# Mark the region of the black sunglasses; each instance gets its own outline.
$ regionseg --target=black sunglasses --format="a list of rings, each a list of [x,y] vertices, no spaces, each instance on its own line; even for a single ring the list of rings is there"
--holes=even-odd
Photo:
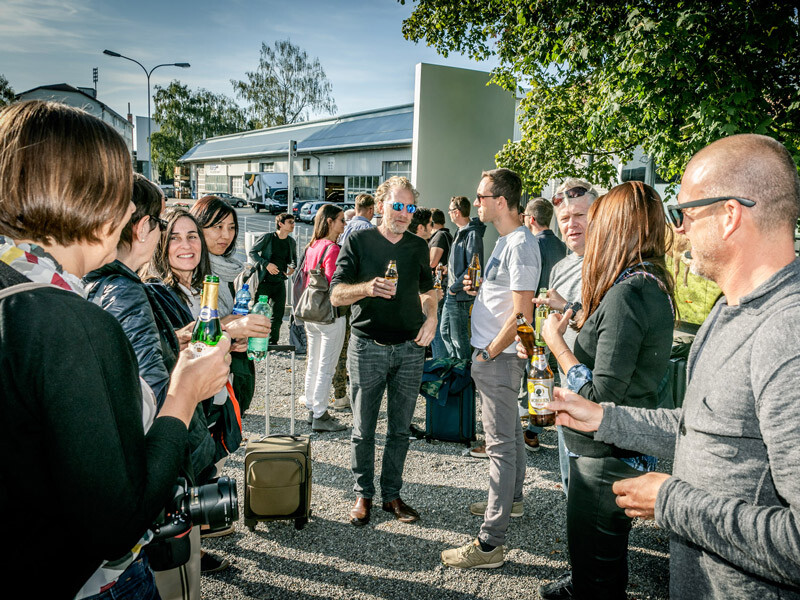
[[[666,211],[670,222],[677,228],[681,227],[683,223],[683,210],[691,208],[706,206],[728,200],[734,200],[746,207],[750,207],[755,206],[756,202],[746,198],[730,196],[724,196],[722,197],[712,197],[688,202],[678,205],[667,206]]]
[[[586,187],[578,186],[569,189],[563,192],[559,192],[552,197],[552,204],[557,207],[564,200],[565,196],[569,198],[577,198],[583,196],[589,191]]]
[[[168,222],[160,217],[152,217],[151,215],[150,219],[152,224],[151,227],[151,231],[158,225],[160,232],[165,232],[168,227]]]

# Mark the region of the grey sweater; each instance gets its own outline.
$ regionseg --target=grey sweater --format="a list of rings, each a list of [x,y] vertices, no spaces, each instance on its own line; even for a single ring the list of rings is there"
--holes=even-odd
[[[604,417],[594,439],[651,454],[674,457],[673,476],[662,485],[656,501],[655,517],[657,524],[671,532],[670,591],[671,599],[800,599],[800,387],[800,262],[796,260],[742,299],[739,306],[728,306],[724,299],[717,304],[698,333],[688,361],[689,382],[682,410],[646,410],[604,404]]]

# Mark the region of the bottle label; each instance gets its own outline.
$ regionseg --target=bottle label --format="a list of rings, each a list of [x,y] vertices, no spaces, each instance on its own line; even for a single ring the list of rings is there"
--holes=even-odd
[[[218,317],[218,311],[207,306],[203,306],[198,316],[198,320],[204,322],[208,322]]]
[[[194,358],[197,358],[203,354],[203,352],[209,349],[209,346],[204,343],[200,342],[195,342],[190,344],[191,351]]]
[[[530,414],[551,414],[554,412],[544,407],[552,400],[553,383],[553,379],[528,379],[529,407]]]

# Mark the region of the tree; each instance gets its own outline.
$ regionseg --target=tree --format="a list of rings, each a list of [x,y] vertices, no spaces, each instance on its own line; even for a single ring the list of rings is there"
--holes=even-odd
[[[578,175],[605,185],[615,181],[617,160],[629,160],[638,145],[655,160],[661,176],[668,180],[680,175],[692,154],[715,139],[737,133],[752,132],[770,135],[785,144],[800,163],[800,27],[795,3],[759,0],[686,1],[682,0],[622,0],[616,3],[599,0],[418,0],[411,16],[403,22],[403,36],[412,41],[424,40],[445,56],[450,52],[466,53],[477,60],[497,56],[501,65],[493,72],[493,82],[513,92],[524,93],[519,110],[522,138],[518,143],[508,143],[497,155],[498,164],[519,170],[529,191],[541,189],[549,179]]]
[[[309,110],[331,114],[336,113],[337,107],[332,96],[332,86],[327,78],[318,58],[311,59],[305,51],[294,45],[288,39],[275,42],[273,49],[262,42],[259,64],[256,70],[244,73],[248,81],[231,80],[236,95],[249,103],[249,114],[258,127],[268,127],[299,122],[307,120]]]
[[[205,138],[239,132],[250,128],[244,110],[228,97],[201,88],[194,91],[174,79],[167,87],[155,86],[153,119],[160,125],[160,130],[151,134],[152,158],[161,174],[171,178],[177,160],[199,141]]]
[[[13,89],[8,81],[4,75],[0,74],[0,107],[2,107],[12,103],[15,101],[15,93]]]

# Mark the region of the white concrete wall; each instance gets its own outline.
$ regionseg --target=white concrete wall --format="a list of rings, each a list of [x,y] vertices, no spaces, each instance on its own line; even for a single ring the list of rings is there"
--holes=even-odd
[[[416,67],[414,130],[412,153],[412,180],[420,193],[420,202],[423,206],[447,210],[450,198],[456,194],[474,198],[482,170],[496,168],[495,155],[514,134],[515,96],[494,85],[486,86],[491,76],[485,72],[420,63]],[[497,237],[496,230],[489,226],[484,239],[488,257]]]

